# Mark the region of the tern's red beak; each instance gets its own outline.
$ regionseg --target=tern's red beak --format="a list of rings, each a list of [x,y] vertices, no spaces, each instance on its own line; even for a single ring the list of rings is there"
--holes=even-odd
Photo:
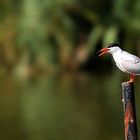
[[[109,52],[109,49],[108,48],[104,48],[99,51],[100,54],[97,56],[101,56]]]

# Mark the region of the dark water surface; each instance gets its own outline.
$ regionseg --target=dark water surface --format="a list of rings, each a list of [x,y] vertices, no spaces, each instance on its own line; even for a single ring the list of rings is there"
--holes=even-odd
[[[120,74],[115,74],[110,77],[100,77],[83,73],[63,73],[59,74],[48,74],[35,78],[22,80],[10,75],[1,78],[0,81],[0,140],[120,140],[124,139],[124,132],[121,96],[121,85]],[[140,88],[138,79],[135,89],[137,93],[136,96],[136,102],[137,114],[138,126],[140,126],[140,121],[139,119],[140,115],[139,106],[140,96],[138,93]]]

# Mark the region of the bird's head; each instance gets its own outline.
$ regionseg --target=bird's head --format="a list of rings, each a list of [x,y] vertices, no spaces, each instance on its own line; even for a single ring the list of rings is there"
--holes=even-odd
[[[118,43],[110,43],[112,44],[108,44],[107,47],[104,48],[99,51],[100,54],[98,55],[101,56],[105,54],[109,53],[113,54],[119,51],[121,51],[120,46]]]

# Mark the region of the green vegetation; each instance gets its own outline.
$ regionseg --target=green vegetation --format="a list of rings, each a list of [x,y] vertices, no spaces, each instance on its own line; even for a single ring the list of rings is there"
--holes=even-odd
[[[73,69],[77,68],[84,62],[86,62],[89,57],[98,47],[102,47],[107,44],[115,41],[120,42],[125,49],[129,49],[136,52],[139,45],[139,38],[140,28],[139,24],[140,20],[139,12],[140,2],[136,0],[134,2],[123,0],[114,1],[108,0],[103,1],[101,0],[89,0],[85,1],[71,0],[42,0],[41,2],[36,0],[22,0],[18,1],[16,0],[8,1],[10,0],[4,1],[4,0],[0,2],[0,32],[0,42],[1,46],[0,57],[2,61],[0,66],[5,67],[18,69],[19,66],[24,66],[31,65],[35,67],[44,68],[48,70],[63,68]]]

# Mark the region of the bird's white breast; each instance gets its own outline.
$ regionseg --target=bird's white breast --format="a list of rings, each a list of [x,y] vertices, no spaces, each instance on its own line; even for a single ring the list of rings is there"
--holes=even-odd
[[[123,67],[122,63],[122,61],[121,57],[122,53],[121,52],[117,52],[119,53],[116,53],[112,55],[117,67],[122,71],[126,73],[130,73]]]

